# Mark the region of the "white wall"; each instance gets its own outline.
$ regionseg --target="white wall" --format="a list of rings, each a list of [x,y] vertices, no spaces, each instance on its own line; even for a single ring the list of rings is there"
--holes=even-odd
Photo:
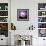
[[[17,28],[16,32],[18,30],[19,33],[19,30],[28,30],[28,27],[32,25],[32,23],[35,27],[35,30],[33,30],[37,33],[36,34],[32,33],[34,34],[33,37],[34,35],[33,42],[33,46],[42,46],[37,43],[42,43],[43,45],[43,40],[40,40],[43,38],[34,37],[37,36],[38,36],[38,29],[37,31],[38,23],[38,17],[37,19],[38,15],[38,3],[46,3],[46,0],[11,0],[11,22],[15,24],[16,26],[16,30]],[[17,21],[17,9],[29,9],[29,21]]]
[[[32,1],[26,0],[11,0],[11,21],[12,19],[11,23],[12,22],[16,25],[16,29],[19,30],[26,30],[30,27],[29,26],[33,25],[32,24],[36,26],[37,24],[36,25],[37,21],[37,2],[30,0]],[[17,9],[29,9],[29,21],[17,21]]]
[[[26,30],[30,27],[28,26],[34,25],[36,30],[38,26],[37,22],[38,24],[38,17],[37,19],[38,11],[38,3],[41,3],[39,2],[44,3],[46,2],[46,0],[11,0],[11,22],[15,24],[16,25],[16,29],[19,30]],[[29,21],[17,21],[17,9],[29,9]]]

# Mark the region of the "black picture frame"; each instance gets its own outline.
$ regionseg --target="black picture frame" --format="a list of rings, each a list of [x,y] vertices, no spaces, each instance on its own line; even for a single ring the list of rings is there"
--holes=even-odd
[[[17,9],[17,21],[29,21],[29,9]]]

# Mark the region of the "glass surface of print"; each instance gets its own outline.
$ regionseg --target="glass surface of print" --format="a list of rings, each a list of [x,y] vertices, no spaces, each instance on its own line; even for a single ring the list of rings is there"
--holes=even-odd
[[[29,21],[29,9],[17,9],[17,20],[20,21]]]

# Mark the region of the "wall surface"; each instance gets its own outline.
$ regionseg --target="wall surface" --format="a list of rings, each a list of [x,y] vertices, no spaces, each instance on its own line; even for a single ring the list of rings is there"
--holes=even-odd
[[[36,25],[37,22],[37,2],[36,1],[32,1],[32,0],[31,1],[27,0],[18,0],[20,1],[16,0],[12,0],[11,3],[11,19],[12,21],[10,22],[14,22],[15,26],[16,24],[16,29],[19,30],[28,30],[29,26],[33,25],[31,24],[35,25],[36,28],[37,26],[36,27],[37,23]],[[17,9],[29,9],[29,21],[17,21]]]
[[[29,26],[34,25],[35,27],[34,32],[37,32],[35,33],[37,34],[33,33],[34,35],[32,36],[34,36],[32,40],[33,44],[32,42],[33,46],[44,46],[43,38],[38,37],[38,28],[37,30],[38,26],[38,3],[46,3],[46,0],[11,0],[11,22],[15,24],[13,25],[16,25],[16,29],[18,29],[15,31],[20,32],[19,30],[23,30],[23,31],[27,30],[28,30]],[[29,9],[29,21],[17,21],[17,9]],[[26,32],[25,31],[25,33],[26,33]],[[21,31],[21,32],[22,32],[22,31]]]

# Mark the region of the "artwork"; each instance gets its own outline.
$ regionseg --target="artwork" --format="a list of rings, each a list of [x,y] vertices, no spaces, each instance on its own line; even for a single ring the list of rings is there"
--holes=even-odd
[[[0,35],[5,35],[5,37],[8,37],[8,23],[0,23]]]
[[[29,9],[17,9],[17,20],[20,21],[29,21]]]
[[[46,11],[38,11],[38,16],[46,16]]]
[[[46,22],[46,17],[38,17],[38,22]]]
[[[11,30],[16,30],[16,26],[12,23],[11,24]]]
[[[8,17],[0,17],[0,22],[8,22]]]
[[[46,3],[39,3],[38,6],[38,10],[45,10],[46,8]]]
[[[8,11],[0,11],[0,16],[8,16]]]
[[[46,28],[46,23],[41,23],[43,24],[39,23],[38,24],[38,28]]]
[[[39,37],[46,37],[46,29],[39,29]]]
[[[8,10],[8,3],[0,3],[0,10]]]

